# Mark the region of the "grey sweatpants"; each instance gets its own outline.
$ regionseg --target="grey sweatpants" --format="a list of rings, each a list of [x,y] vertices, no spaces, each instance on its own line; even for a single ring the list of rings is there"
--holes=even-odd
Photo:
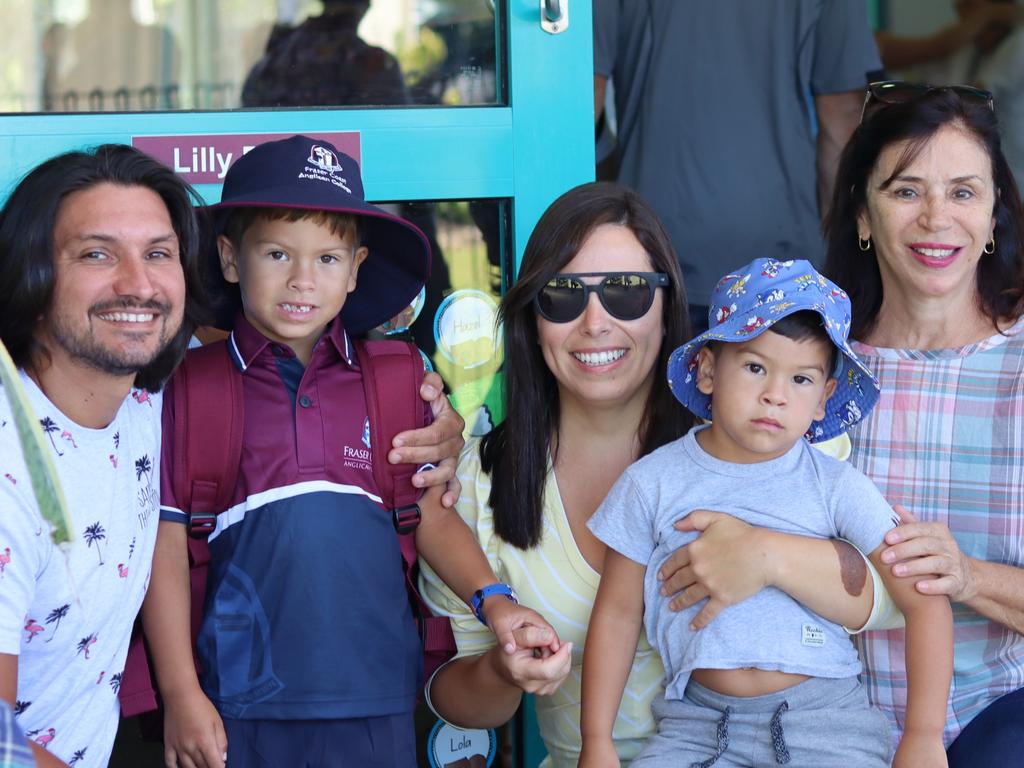
[[[814,678],[779,692],[758,697],[742,698],[721,695],[691,681],[687,686],[683,700],[667,700],[661,695],[652,704],[657,730],[630,768],[756,768],[785,765],[795,768],[888,768],[893,753],[888,722],[883,713],[870,707],[865,692],[856,677],[838,679]]]

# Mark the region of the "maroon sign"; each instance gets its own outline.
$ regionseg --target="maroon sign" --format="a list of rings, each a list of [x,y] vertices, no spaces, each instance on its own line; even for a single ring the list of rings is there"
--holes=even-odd
[[[290,137],[291,133],[241,134],[132,136],[132,146],[159,160],[179,174],[191,184],[220,184],[233,162],[259,144]],[[312,138],[328,141],[341,151],[360,162],[360,133],[356,131],[338,132],[302,132]]]

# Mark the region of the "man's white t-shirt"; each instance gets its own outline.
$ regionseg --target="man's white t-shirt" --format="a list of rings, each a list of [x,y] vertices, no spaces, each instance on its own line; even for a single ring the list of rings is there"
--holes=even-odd
[[[47,399],[35,383],[21,372],[29,399],[44,429],[72,517],[74,539],[66,553],[52,543],[49,524],[40,516],[20,447],[9,403],[0,387],[0,653],[19,655],[16,716],[29,738],[74,766],[107,766],[120,714],[117,696],[133,624],[149,580],[158,521],[161,396],[133,389],[109,426],[93,430],[74,423]]]

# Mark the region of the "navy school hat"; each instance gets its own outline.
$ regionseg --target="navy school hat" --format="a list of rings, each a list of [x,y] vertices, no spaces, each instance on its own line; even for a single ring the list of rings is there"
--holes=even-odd
[[[356,289],[349,295],[341,312],[341,318],[348,333],[360,334],[389,320],[410,305],[424,285],[430,272],[431,252],[427,237],[416,226],[365,201],[359,165],[353,158],[339,151],[327,141],[296,135],[289,138],[260,144],[241,157],[231,166],[224,180],[221,202],[210,207],[216,235],[222,234],[231,210],[242,207],[291,208],[349,213],[360,217],[361,244],[368,248],[368,256],[359,269]],[[234,317],[235,306],[226,317]]]
[[[732,342],[749,341],[770,328],[778,319],[807,309],[820,315],[824,329],[839,353],[836,370],[831,373],[837,380],[836,390],[826,403],[824,418],[811,424],[806,437],[811,442],[819,442],[838,436],[865,417],[875,405],[879,396],[878,383],[871,371],[859,360],[847,341],[851,322],[851,303],[846,293],[834,283],[818,273],[807,260],[780,261],[762,257],[721,278],[712,294],[709,310],[709,330],[676,349],[671,355],[668,364],[668,381],[674,396],[695,415],[706,419],[711,418],[711,398],[697,388],[697,366],[699,350],[709,341]]]

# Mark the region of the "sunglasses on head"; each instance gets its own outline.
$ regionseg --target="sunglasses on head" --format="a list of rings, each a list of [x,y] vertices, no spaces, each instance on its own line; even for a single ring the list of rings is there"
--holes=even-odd
[[[987,106],[989,110],[994,110],[994,99],[992,93],[986,90],[966,85],[935,86],[901,81],[877,81],[869,84],[865,96],[860,122],[864,122],[865,117],[872,113],[880,105],[891,105],[909,102],[933,92],[951,91],[968,101]]]
[[[570,322],[583,314],[591,292],[597,293],[602,306],[614,318],[625,321],[635,320],[645,315],[653,304],[655,289],[669,285],[668,275],[664,273],[636,272],[594,272],[590,273],[558,273],[544,285],[533,300],[539,314],[548,321],[556,323]],[[581,278],[600,277],[600,281],[593,284],[585,283]]]

